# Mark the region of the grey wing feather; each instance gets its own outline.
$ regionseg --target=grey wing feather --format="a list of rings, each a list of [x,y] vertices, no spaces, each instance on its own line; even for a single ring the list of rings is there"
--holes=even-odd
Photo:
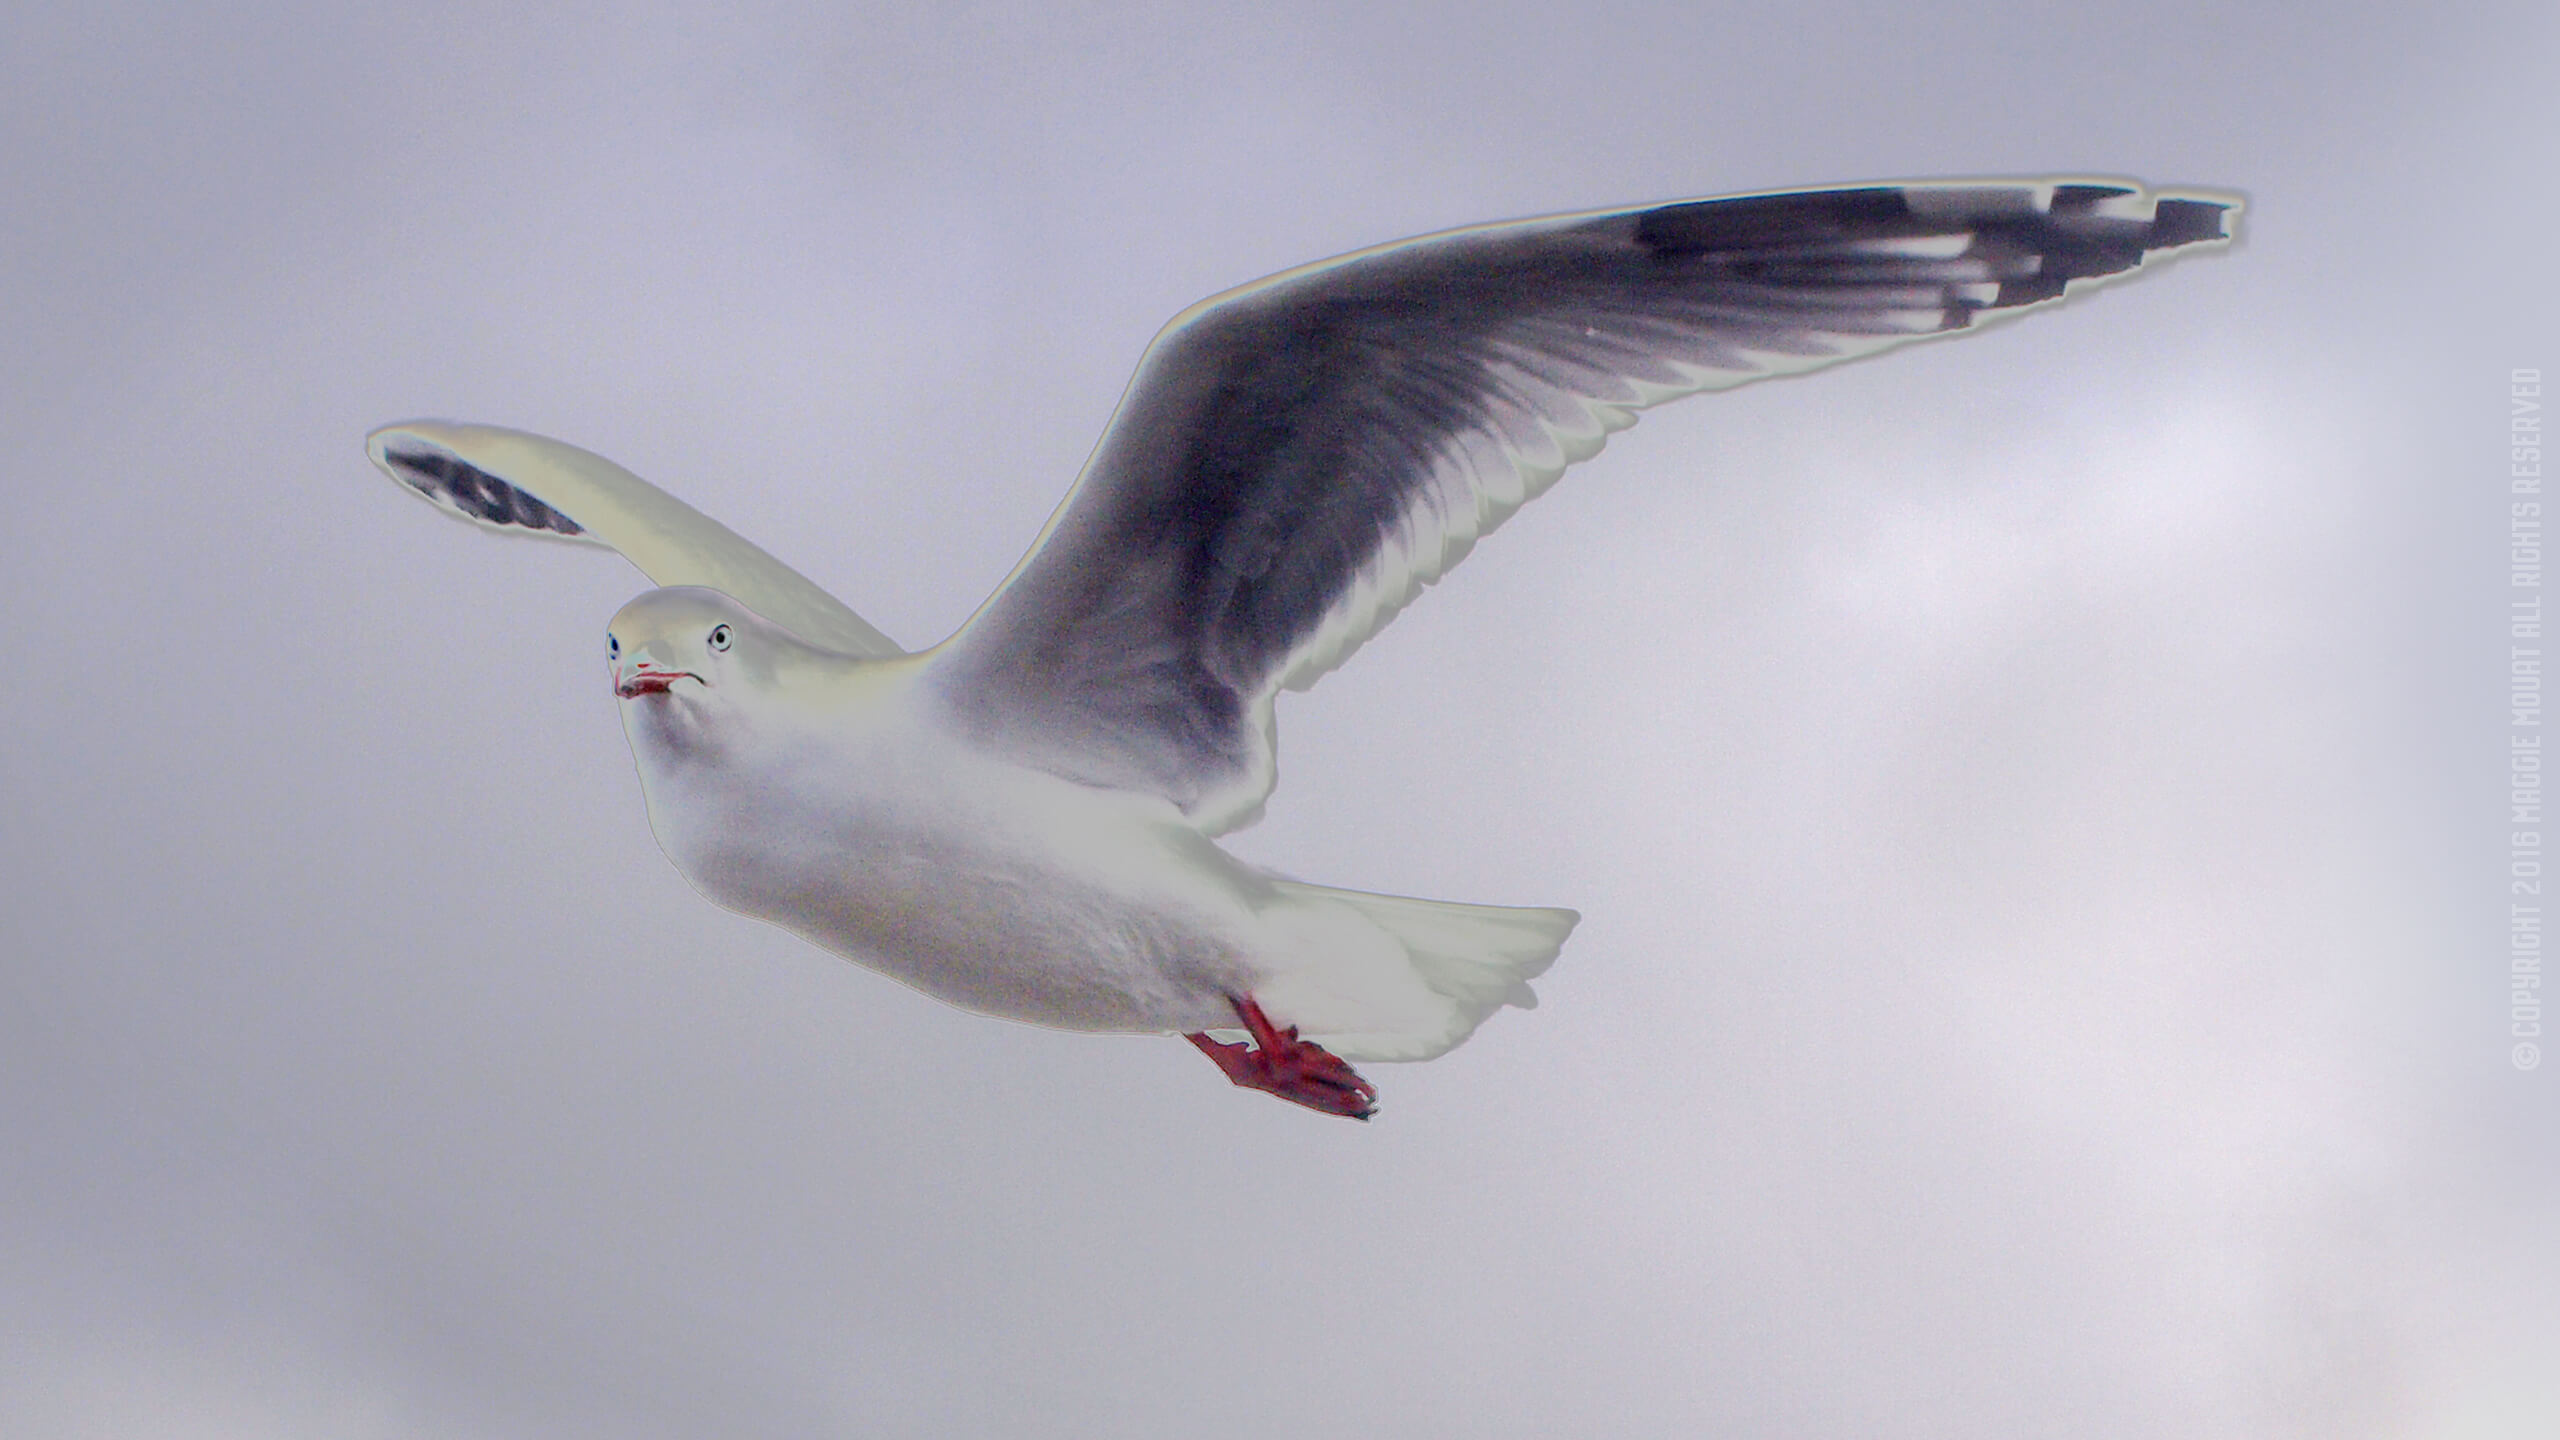
[[[2021,312],[2180,248],[2227,242],[2231,195],[2153,194],[2127,182],[2040,181],[1862,187],[1715,199],[1449,231],[1286,273],[1194,306],[1153,343],[1093,459],[1032,554],[937,660],[936,677],[958,720],[984,740],[1080,781],[1162,792],[1213,832],[1251,819],[1272,783],[1271,701],[1330,669],[1501,521],[1651,404],[1822,366]]]

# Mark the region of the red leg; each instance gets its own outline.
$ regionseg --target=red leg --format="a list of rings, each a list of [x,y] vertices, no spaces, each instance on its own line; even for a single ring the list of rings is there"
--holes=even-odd
[[[1221,1043],[1200,1032],[1186,1036],[1239,1087],[1260,1089],[1309,1108],[1366,1121],[1376,1112],[1376,1089],[1339,1058],[1314,1043],[1299,1039],[1296,1026],[1281,1031],[1272,1023],[1251,997],[1230,997],[1252,1038],[1252,1045]]]

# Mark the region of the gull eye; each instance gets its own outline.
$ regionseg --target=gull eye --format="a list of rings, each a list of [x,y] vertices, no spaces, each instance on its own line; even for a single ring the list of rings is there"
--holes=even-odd
[[[620,648],[618,638],[609,633],[608,637],[609,653],[609,658],[618,658]]]
[[[726,651],[731,648],[732,638],[731,627],[725,623],[712,629],[708,638],[709,647],[716,651]]]

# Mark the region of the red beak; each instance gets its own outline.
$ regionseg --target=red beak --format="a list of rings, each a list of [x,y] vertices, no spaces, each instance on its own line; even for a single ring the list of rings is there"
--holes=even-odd
[[[671,689],[676,680],[683,678],[700,678],[687,672],[640,669],[620,681],[614,689],[619,698],[630,699],[643,695],[665,693]]]

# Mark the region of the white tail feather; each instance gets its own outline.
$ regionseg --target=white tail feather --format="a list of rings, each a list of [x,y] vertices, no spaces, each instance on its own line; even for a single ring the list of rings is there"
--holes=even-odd
[[[1420,983],[1445,1002],[1435,1024],[1308,1035],[1310,1039],[1348,1060],[1413,1061],[1433,1059],[1467,1039],[1482,1022],[1505,1004],[1532,1009],[1538,1000],[1527,982],[1548,969],[1580,917],[1565,909],[1486,906],[1391,896],[1283,881],[1277,887],[1294,899],[1339,904],[1353,909],[1404,945]]]

